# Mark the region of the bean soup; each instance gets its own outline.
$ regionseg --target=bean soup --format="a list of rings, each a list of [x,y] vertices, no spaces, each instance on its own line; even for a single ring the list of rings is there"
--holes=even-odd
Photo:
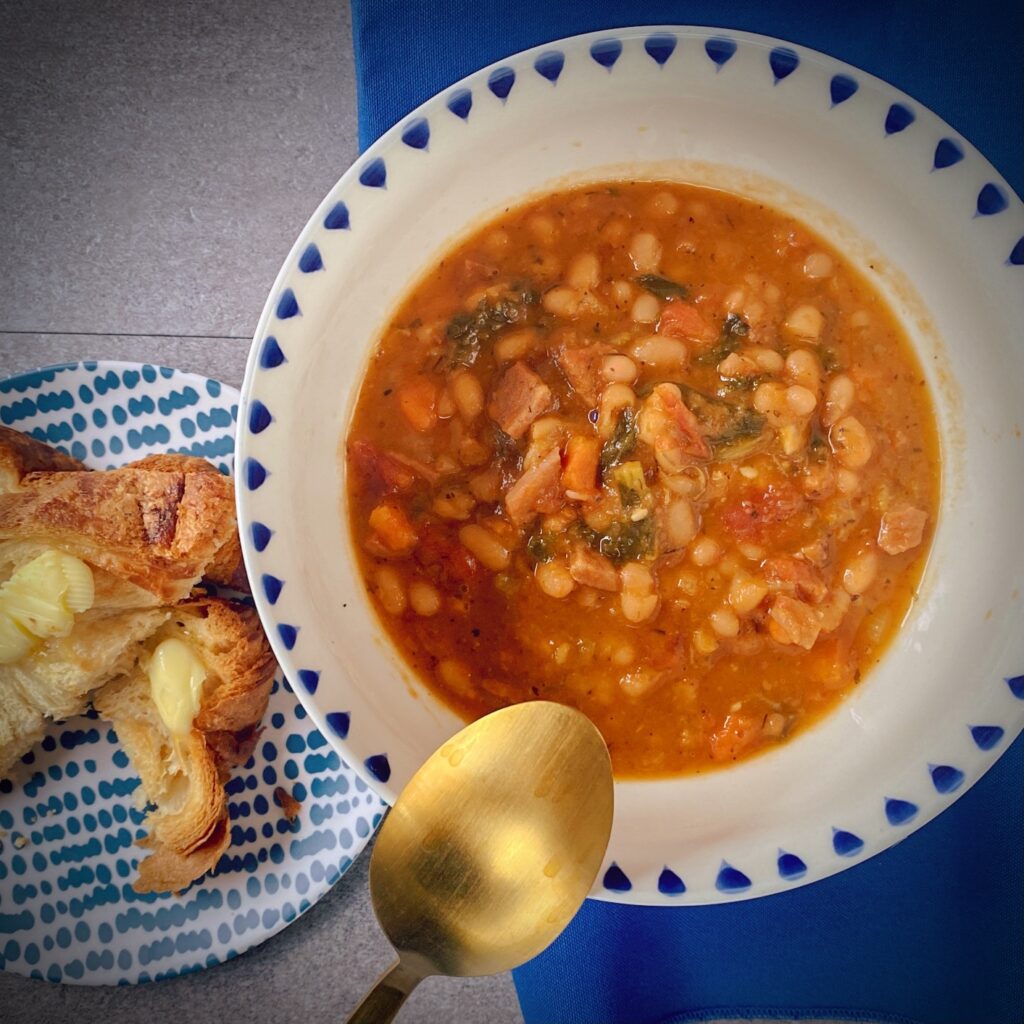
[[[505,213],[461,244],[430,270],[400,306],[371,359],[345,445],[351,527],[371,599],[395,645],[433,691],[467,720],[519,700],[548,699],[576,706],[601,729],[620,777],[705,771],[777,746],[833,709],[876,663],[908,612],[921,576],[938,508],[939,462],[935,418],[922,370],[904,333],[876,289],[837,251],[798,221],[734,194],[669,182],[622,181],[557,192]]]

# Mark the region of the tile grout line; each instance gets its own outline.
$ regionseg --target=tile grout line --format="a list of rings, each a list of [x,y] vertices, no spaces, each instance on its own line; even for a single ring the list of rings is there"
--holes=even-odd
[[[78,331],[44,330],[5,330],[0,327],[0,336],[69,337],[106,337],[129,338],[157,338],[172,339],[252,341],[252,335],[184,334],[164,333],[150,333],[142,331]]]

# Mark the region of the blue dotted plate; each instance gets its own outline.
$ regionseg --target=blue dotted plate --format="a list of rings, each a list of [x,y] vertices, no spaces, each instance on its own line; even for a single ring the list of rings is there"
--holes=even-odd
[[[80,984],[128,984],[171,977],[228,960],[279,931],[315,902],[347,870],[378,824],[384,805],[327,744],[281,676],[275,683],[256,756],[228,783],[232,844],[214,873],[179,896],[137,895],[132,888],[139,857],[135,841],[146,833],[144,817],[133,802],[137,781],[112,729],[92,714],[53,726],[39,748],[25,756],[20,782],[0,781],[0,968],[39,978]],[[111,468],[155,452],[182,451],[207,457],[226,473],[232,468],[238,392],[215,381],[164,367],[110,362],[83,362],[31,372],[0,382],[0,422],[58,446],[96,468]],[[287,823],[273,797],[280,785],[302,802],[299,818]]]

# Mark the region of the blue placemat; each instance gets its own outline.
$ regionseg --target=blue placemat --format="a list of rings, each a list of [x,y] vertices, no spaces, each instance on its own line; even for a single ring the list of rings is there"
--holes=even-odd
[[[1024,1010],[1024,741],[1022,736],[979,784],[939,818],[892,850],[834,878],[778,896],[723,906],[680,909],[633,908],[590,901],[551,949],[513,974],[527,1024],[637,1024],[741,1018],[868,1020],[939,1024],[1022,1024]],[[914,0],[819,5],[791,2],[647,2],[642,5],[601,0],[522,3],[494,0],[352,0],[361,139],[364,147],[417,104],[471,71],[521,49],[575,33],[642,23],[699,24],[760,32],[821,50],[888,80],[934,110],[985,154],[1020,195],[1024,189],[1024,4],[992,0],[956,5]]]

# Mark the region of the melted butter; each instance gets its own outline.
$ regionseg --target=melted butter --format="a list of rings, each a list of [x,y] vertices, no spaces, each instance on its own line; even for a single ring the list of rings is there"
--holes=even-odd
[[[44,639],[67,636],[73,628],[74,616],[91,608],[94,600],[94,584],[92,572],[88,565],[76,557],[51,548],[19,568],[0,588],[0,664],[11,664],[31,653]]]
[[[208,674],[205,667],[189,644],[177,638],[170,638],[161,642],[152,654],[147,670],[150,681],[152,698],[162,719],[173,736],[182,736],[187,734],[200,707],[203,685]]]

